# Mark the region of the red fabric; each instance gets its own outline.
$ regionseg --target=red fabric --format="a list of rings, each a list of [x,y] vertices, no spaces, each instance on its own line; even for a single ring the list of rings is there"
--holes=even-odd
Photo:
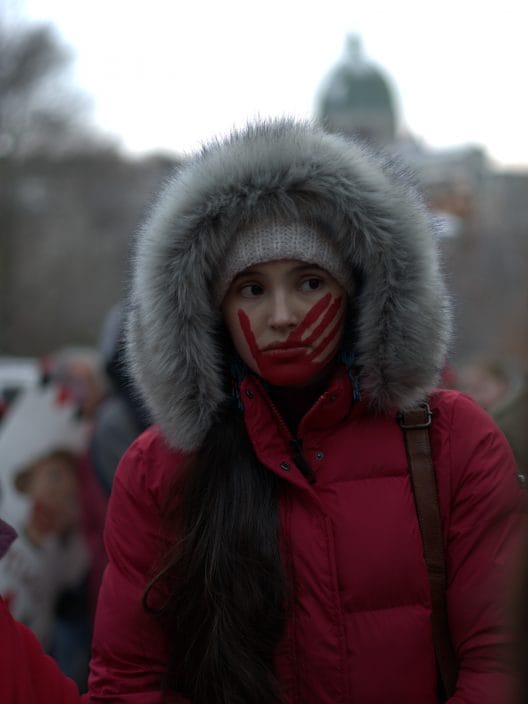
[[[64,675],[53,660],[43,652],[42,647],[33,633],[25,626],[13,619],[4,601],[0,598],[0,688],[2,704],[81,704],[82,699],[74,682]]]
[[[428,584],[401,431],[393,417],[369,415],[362,401],[353,405],[349,379],[341,373],[299,425],[305,455],[318,479],[310,485],[295,466],[289,447],[289,432],[279,419],[260,384],[252,376],[241,385],[247,427],[260,460],[285,481],[280,499],[286,565],[296,590],[296,605],[276,659],[286,704],[330,704],[359,702],[363,704],[437,704],[435,663],[432,644]],[[501,627],[505,623],[503,585],[508,578],[524,495],[515,478],[516,471],[509,447],[488,416],[467,398],[454,391],[439,391],[430,399],[434,415],[432,437],[449,570],[448,606],[454,643],[461,665],[458,689],[450,704],[496,704],[506,702],[509,677],[502,669],[510,638]],[[96,620],[90,681],[91,703],[162,704],[159,683],[165,668],[165,643],[156,622],[142,609],[141,599],[145,584],[161,553],[158,513],[170,477],[177,471],[182,457],[168,449],[157,430],[149,430],[130,448],[117,472],[109,507],[105,538],[109,562],[103,581]]]

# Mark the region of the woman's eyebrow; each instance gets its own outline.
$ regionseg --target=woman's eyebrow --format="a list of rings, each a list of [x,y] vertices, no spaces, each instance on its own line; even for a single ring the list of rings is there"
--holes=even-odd
[[[232,280],[232,283],[236,283],[241,279],[248,277],[256,276],[267,277],[266,273],[258,268],[258,265],[248,268],[236,274]],[[325,272],[325,270],[316,263],[311,263],[301,262],[298,264],[291,267],[290,271],[294,273],[301,273],[304,271],[310,271]]]
[[[300,263],[300,264],[293,267],[293,270],[298,271],[311,270],[326,271],[316,263]]]
[[[240,279],[245,277],[258,275],[262,276],[266,275],[263,272],[256,268],[248,268],[236,274],[232,280],[232,284]]]

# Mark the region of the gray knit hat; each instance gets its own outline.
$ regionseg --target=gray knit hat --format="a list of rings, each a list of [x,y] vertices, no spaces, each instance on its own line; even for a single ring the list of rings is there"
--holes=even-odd
[[[347,269],[344,261],[337,253],[331,242],[317,230],[304,223],[295,221],[289,222],[270,220],[264,222],[259,222],[239,231],[227,253],[222,266],[220,266],[218,280],[215,289],[215,303],[220,305],[233,279],[238,273],[255,264],[275,260],[295,259],[308,263],[313,263],[329,272],[343,288],[349,291],[352,284],[352,274]]]

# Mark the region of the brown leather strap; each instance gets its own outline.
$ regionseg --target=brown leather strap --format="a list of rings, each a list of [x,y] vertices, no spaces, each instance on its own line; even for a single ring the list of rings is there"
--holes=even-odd
[[[418,408],[398,414],[398,421],[403,429],[416,508],[422,538],[424,558],[426,563],[430,582],[432,614],[432,629],[435,652],[442,683],[447,697],[452,696],[455,690],[458,672],[458,666],[451,640],[447,611],[446,598],[447,577],[442,532],[442,526],[435,475],[429,436],[429,429],[432,414],[428,403],[422,403]]]

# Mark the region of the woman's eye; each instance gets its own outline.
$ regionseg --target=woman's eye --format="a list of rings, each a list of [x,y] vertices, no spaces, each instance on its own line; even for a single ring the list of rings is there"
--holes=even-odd
[[[322,279],[315,277],[310,277],[310,278],[303,280],[301,288],[306,291],[314,291],[320,288],[322,284]]]
[[[253,297],[261,295],[263,291],[262,287],[258,284],[250,283],[252,284],[247,284],[241,287],[240,292],[242,296],[247,297]]]

